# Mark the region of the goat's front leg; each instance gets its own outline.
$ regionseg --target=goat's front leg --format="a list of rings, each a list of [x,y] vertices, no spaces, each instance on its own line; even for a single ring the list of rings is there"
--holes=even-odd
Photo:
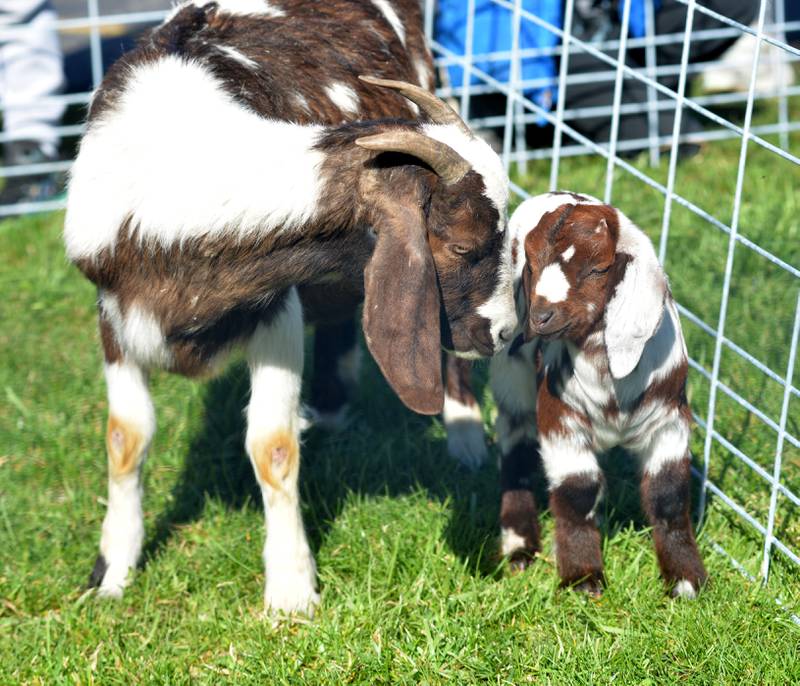
[[[657,555],[662,575],[670,587],[673,597],[694,598],[707,577],[696,543],[690,519],[690,461],[688,455],[689,423],[680,419],[658,431],[642,454],[644,460],[641,487],[642,504],[652,528]]]
[[[265,602],[267,610],[312,613],[320,598],[316,590],[315,566],[305,533],[299,504],[298,479],[300,458],[299,447],[299,410],[303,357],[303,326],[301,305],[295,289],[291,289],[286,296],[282,309],[268,325],[259,324],[248,345],[248,358],[251,376],[251,397],[247,412],[247,450],[263,495],[266,525],[264,555],[266,571]]]
[[[540,387],[537,408],[541,453],[550,488],[550,508],[555,520],[555,548],[558,569],[562,584],[596,595],[601,593],[604,579],[599,530],[596,521],[596,509],[603,492],[603,476],[591,445],[587,420],[569,407],[555,395],[547,378]]]
[[[451,457],[469,469],[476,469],[484,463],[488,455],[482,417],[479,405],[472,391],[471,382],[472,362],[449,354],[445,354],[445,378],[446,382],[445,397],[442,418],[446,430],[448,451]]]
[[[540,535],[537,504],[533,488],[535,479],[542,476],[536,422],[536,371],[534,361],[535,349],[533,345],[507,348],[492,359],[490,370],[491,385],[498,413],[496,424],[497,439],[501,452],[500,464],[501,498],[500,522],[501,526],[501,554],[508,558],[512,569],[521,570],[527,567],[540,549]]]
[[[550,505],[555,521],[555,548],[558,569],[562,584],[595,595],[601,595],[604,580],[600,536],[595,517],[595,511],[603,490],[603,479],[599,469],[573,472],[557,481],[554,488],[551,484]],[[552,444],[542,453],[549,455],[545,459],[545,464],[560,459],[566,462],[575,457],[582,461],[594,460],[595,456],[589,452],[579,455],[573,452],[565,444],[557,448],[561,458],[548,454]]]
[[[139,366],[125,360],[111,337],[110,328],[101,320],[106,354],[105,375],[108,393],[109,413],[106,438],[108,459],[108,498],[107,511],[103,522],[99,554],[89,580],[89,587],[97,587],[100,595],[108,597],[121,597],[129,575],[138,562],[142,547],[144,533],[141,480],[141,468],[155,429],[155,413],[148,389],[146,373]]]

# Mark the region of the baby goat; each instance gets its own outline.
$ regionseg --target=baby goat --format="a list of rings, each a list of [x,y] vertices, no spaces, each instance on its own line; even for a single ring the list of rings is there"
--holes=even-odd
[[[298,499],[300,400],[304,321],[334,322],[364,299],[363,324],[367,344],[391,386],[411,409],[432,415],[443,408],[440,345],[467,356],[490,356],[510,339],[515,323],[506,220],[507,179],[499,158],[449,107],[429,92],[432,73],[417,0],[331,0],[317,3],[298,0],[228,0],[203,4],[187,1],[110,70],[93,98],[87,128],[71,176],[64,235],[68,256],[97,287],[109,406],[107,438],[110,495],[92,581],[103,595],[119,597],[140,554],[144,534],[140,471],[155,430],[155,412],[148,388],[148,372],[156,367],[192,377],[216,370],[232,348],[244,349],[250,368],[252,392],[247,412],[246,448],[262,491],[267,522],[265,604],[274,610],[312,610],[317,601],[314,561],[304,531]]]
[[[529,480],[536,466],[538,441],[550,491],[550,506],[554,517],[557,565],[563,585],[577,585],[593,594],[601,591],[603,568],[595,511],[603,490],[603,477],[595,454],[621,445],[640,460],[642,471],[641,492],[643,507],[652,526],[660,569],[674,596],[694,597],[707,577],[693,535],[689,512],[690,462],[688,447],[691,413],[686,399],[687,355],[675,304],[649,238],[619,211],[590,197],[567,193],[551,193],[526,200],[510,218],[518,313],[522,334],[491,363],[491,384],[499,411],[497,431],[502,453],[502,550],[515,564],[524,566],[540,546],[537,511]]]

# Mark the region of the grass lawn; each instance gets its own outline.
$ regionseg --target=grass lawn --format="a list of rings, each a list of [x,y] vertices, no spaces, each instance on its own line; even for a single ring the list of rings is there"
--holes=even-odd
[[[243,446],[243,414],[249,388],[242,363],[234,363],[222,377],[200,384],[156,373],[152,386],[160,425],[145,469],[147,541],[144,562],[122,602],[100,602],[84,589],[95,557],[105,502],[105,397],[92,287],[66,262],[60,240],[61,214],[5,221],[0,226],[0,543],[0,683],[218,683],[320,683],[787,684],[800,682],[800,629],[774,600],[779,595],[787,609],[800,614],[800,571],[776,553],[768,587],[746,581],[714,544],[720,544],[756,574],[763,541],[715,498],[698,538],[712,581],[696,602],[671,602],[662,588],[648,530],[643,526],[630,465],[614,454],[604,517],[604,551],[610,587],[600,601],[559,590],[550,545],[551,517],[543,515],[546,550],[529,571],[512,577],[496,557],[499,481],[494,463],[468,474],[449,461],[440,422],[412,415],[393,397],[371,360],[364,365],[353,426],[339,435],[310,431],[304,439],[301,484],[305,519],[318,561],[322,603],[315,621],[275,625],[262,617],[262,508]],[[726,335],[783,376],[799,281],[740,245],[736,252]],[[800,171],[751,144],[740,231],[790,264],[800,265]],[[675,204],[666,264],[678,301],[716,328],[728,237]],[[739,142],[713,143],[678,168],[677,191],[729,223]],[[717,431],[771,472],[776,434],[728,398],[717,403]],[[770,490],[753,471],[715,444],[709,471],[713,480],[764,523]],[[781,388],[728,351],[722,357],[721,380],[776,421],[780,414]],[[635,178],[619,172],[613,200],[657,241],[664,199]],[[562,161],[561,186],[602,196],[605,162],[586,158]],[[795,551],[800,550],[800,519],[783,496],[778,501],[777,536]],[[683,323],[691,355],[710,370],[714,340],[694,324]],[[784,448],[783,482],[800,494],[800,450]],[[694,371],[689,396],[698,415],[706,416],[708,382]],[[535,193],[545,188],[549,166],[533,165],[521,182]],[[488,425],[493,414],[483,367],[476,371]],[[800,436],[800,399],[792,400],[788,430]],[[692,445],[699,464],[704,432],[696,427]],[[637,160],[636,166],[664,180],[667,161],[656,171]]]

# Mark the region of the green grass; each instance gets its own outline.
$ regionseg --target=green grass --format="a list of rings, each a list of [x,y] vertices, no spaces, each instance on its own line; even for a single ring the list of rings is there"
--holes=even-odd
[[[405,412],[370,361],[363,371],[354,425],[342,434],[309,433],[304,442],[301,480],[304,514],[318,564],[323,603],[314,622],[274,625],[262,617],[262,513],[258,492],[241,444],[248,382],[241,363],[204,385],[157,373],[152,383],[160,427],[145,470],[147,539],[144,563],[122,602],[101,602],[83,590],[96,552],[105,494],[105,400],[92,288],[65,260],[59,238],[61,215],[5,221],[0,227],[0,408],[0,683],[122,683],[146,682],[331,683],[782,684],[800,681],[800,629],[773,600],[780,595],[789,611],[800,612],[800,572],[776,554],[768,587],[746,581],[711,544],[719,542],[754,574],[761,559],[761,539],[714,499],[698,539],[712,580],[697,602],[672,602],[663,594],[648,530],[643,526],[630,466],[614,461],[604,519],[604,553],[610,585],[601,601],[558,590],[552,557],[550,515],[543,516],[546,547],[542,558],[525,574],[509,576],[495,554],[499,491],[494,464],[474,474],[461,472],[448,459],[440,423]],[[726,335],[784,375],[797,282],[741,246],[737,247]],[[740,230],[790,264],[800,265],[800,210],[798,169],[751,145]],[[675,205],[666,262],[674,291],[682,303],[715,327],[728,237]],[[738,142],[715,143],[679,167],[677,190],[727,222],[730,217]],[[729,400],[719,400],[716,429],[769,470],[774,455],[776,435]],[[762,480],[714,444],[711,477],[763,522],[770,492]],[[721,380],[777,420],[781,401],[780,387],[728,352],[721,365]],[[664,199],[628,175],[618,174],[613,200],[657,240]],[[602,195],[605,164],[598,160],[563,160],[562,186]],[[777,535],[797,551],[800,539],[797,513],[780,497]],[[691,354],[710,369],[714,340],[689,323],[684,324]],[[783,481],[800,493],[800,452],[786,446]],[[695,372],[689,387],[697,414],[706,414],[708,383]],[[530,168],[523,185],[535,192],[544,190],[549,169],[545,164]],[[492,412],[483,367],[477,371],[488,427]],[[789,430],[800,435],[800,402],[792,401]],[[703,431],[694,430],[693,451],[702,456]],[[655,176],[666,178],[665,162]]]

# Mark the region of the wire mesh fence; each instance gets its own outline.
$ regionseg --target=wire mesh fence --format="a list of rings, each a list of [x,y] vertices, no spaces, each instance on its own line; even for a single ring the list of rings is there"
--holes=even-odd
[[[684,324],[690,356],[692,401],[697,426],[695,448],[701,514],[712,508],[743,531],[741,544],[716,535],[712,545],[746,575],[766,581],[778,563],[780,584],[800,569],[800,532],[795,522],[800,500],[800,373],[797,363],[800,328],[800,230],[786,218],[800,215],[796,204],[765,214],[775,203],[791,203],[792,187],[800,186],[800,87],[794,79],[800,52],[788,38],[800,29],[800,19],[787,18],[783,1],[752,0],[752,22],[732,20],[713,1],[670,0],[673,13],[678,5],[680,26],[659,25],[667,3],[659,0],[623,0],[617,5],[579,0],[457,0],[454,23],[443,26],[439,20],[448,0],[424,2],[426,30],[441,78],[439,94],[456,102],[464,118],[495,141],[511,176],[513,190],[519,197],[565,187],[597,194],[620,207],[651,234],[670,275]],[[54,4],[60,15],[55,24],[64,44],[87,55],[86,83],[47,98],[75,113],[55,128],[62,142],[63,159],[0,167],[0,180],[67,172],[90,98],[114,54],[126,46],[122,37],[163,20],[170,6],[161,0],[127,5],[125,0],[65,0]],[[678,160],[703,149],[720,182],[699,188]],[[0,205],[0,217],[63,208],[63,196]],[[0,45],[26,26],[0,22]],[[486,42],[487,15],[501,41]],[[715,45],[701,60],[692,51],[699,45]],[[781,184],[790,190],[779,198],[769,194]],[[13,102],[3,98],[4,119]],[[0,143],[9,143],[14,134],[2,133]],[[712,74],[726,81],[715,89]]]

